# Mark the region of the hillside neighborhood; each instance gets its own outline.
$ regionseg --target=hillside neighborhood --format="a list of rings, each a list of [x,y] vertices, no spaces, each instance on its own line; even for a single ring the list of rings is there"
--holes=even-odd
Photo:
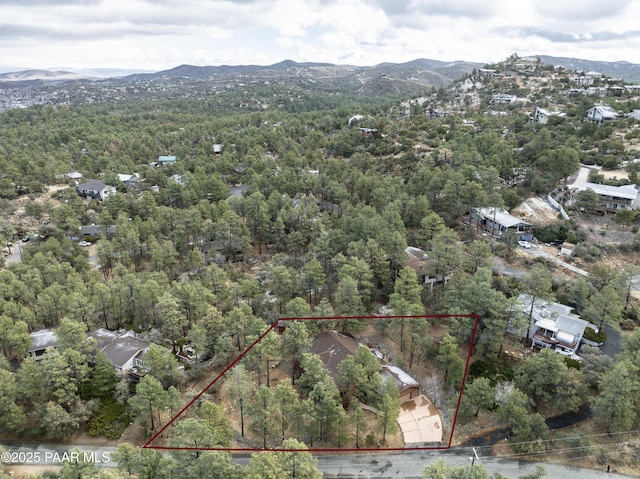
[[[0,447],[19,442],[117,446],[116,467],[103,477],[260,477],[256,457],[298,459],[315,471],[313,452],[353,453],[457,448],[474,442],[483,454],[554,462],[584,460],[584,466],[636,475],[639,468],[640,380],[640,85],[593,71],[580,72],[515,54],[497,64],[467,65],[452,79],[428,87],[399,70],[358,70],[350,77],[336,66],[287,66],[227,76],[133,78],[139,98],[113,79],[93,86],[91,102],[71,88],[30,105],[5,100],[0,125],[0,278]],[[247,466],[234,463],[230,452],[256,453]],[[189,94],[167,98],[160,85]],[[434,76],[421,66],[421,81]]]

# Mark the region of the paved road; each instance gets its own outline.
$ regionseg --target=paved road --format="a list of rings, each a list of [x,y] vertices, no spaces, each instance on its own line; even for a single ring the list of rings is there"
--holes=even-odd
[[[452,451],[424,451],[379,455],[329,456],[323,456],[319,458],[319,468],[325,478],[398,478],[421,478],[424,467],[440,458],[444,457],[449,465],[469,465],[473,452],[471,448],[465,448]],[[523,475],[535,472],[537,465],[542,465],[548,472],[547,478],[564,478],[596,479],[604,477],[619,479],[633,477],[614,473],[607,474],[603,471],[597,471],[554,464],[540,464],[496,457],[481,457],[479,462],[483,464],[492,475],[495,471],[509,478],[517,478]]]
[[[402,453],[362,454],[335,454],[318,456],[318,467],[325,478],[374,478],[378,479],[389,478],[421,478],[424,467],[430,463],[444,457],[449,465],[468,465],[473,454],[472,448],[456,448],[448,451],[410,451]],[[13,463],[60,466],[65,452],[68,454],[75,449],[82,455],[86,453],[91,458],[96,458],[96,464],[101,467],[116,467],[115,463],[109,460],[116,448],[76,445],[64,445],[42,444],[38,445],[16,444],[1,445],[5,451],[19,455]],[[509,478],[515,478],[534,472],[537,465],[542,465],[547,471],[549,478],[564,478],[597,479],[603,477],[617,479],[635,477],[613,473],[607,474],[602,471],[572,467],[557,464],[533,463],[498,457],[482,456],[481,450],[479,462],[483,464],[492,475],[495,471]],[[246,465],[249,459],[247,455],[234,456],[233,462]],[[39,461],[27,461],[28,453],[39,453]],[[21,452],[23,461],[19,461]]]

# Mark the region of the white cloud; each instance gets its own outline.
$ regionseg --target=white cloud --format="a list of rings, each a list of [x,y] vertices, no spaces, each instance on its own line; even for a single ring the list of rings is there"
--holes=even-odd
[[[640,27],[636,24],[640,14],[640,2],[629,0],[584,0],[577,2],[566,0],[456,0],[43,0],[0,0],[0,61],[21,67],[88,66],[147,68],[167,68],[181,63],[220,64],[274,63],[286,58],[302,61],[366,64],[394,61],[399,62],[421,57],[445,60],[497,61],[512,53],[572,56],[594,59],[622,59],[640,63]]]

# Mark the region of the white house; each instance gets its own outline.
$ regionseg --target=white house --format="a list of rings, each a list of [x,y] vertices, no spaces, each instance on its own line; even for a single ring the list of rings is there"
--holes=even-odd
[[[600,98],[605,98],[607,95],[607,88],[603,87],[593,87],[593,86],[586,89],[586,95],[592,96],[596,96]]]
[[[572,308],[563,304],[537,299],[531,312],[531,296],[522,293],[518,298],[522,307],[523,312],[528,315],[532,312],[528,336],[532,342],[532,347],[551,349],[563,355],[574,358],[578,357],[576,352],[580,345],[585,329],[590,323],[582,319],[577,315],[571,312]]]
[[[604,105],[597,105],[587,111],[586,118],[587,121],[596,123],[600,125],[609,122],[615,121],[618,116],[617,112],[611,107]]]
[[[632,118],[638,120],[640,120],[640,111],[639,109],[635,109],[626,115],[630,118]]]
[[[498,93],[499,94],[493,94],[492,98],[492,102],[497,104],[512,103],[516,102],[518,100],[517,96],[514,95]]]
[[[537,107],[534,113],[530,118],[530,122],[545,125],[548,123],[550,117],[564,118],[567,115],[564,112],[552,111]]]

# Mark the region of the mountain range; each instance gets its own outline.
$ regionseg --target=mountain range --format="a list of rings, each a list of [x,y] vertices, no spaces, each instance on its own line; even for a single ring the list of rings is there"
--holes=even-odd
[[[395,88],[394,83],[403,83],[402,90],[406,90],[407,83],[417,86],[445,86],[477,68],[481,68],[485,64],[477,62],[458,61],[448,62],[426,59],[418,59],[403,63],[383,63],[372,66],[339,65],[328,63],[298,62],[287,60],[271,65],[230,65],[208,66],[181,65],[171,69],[155,72],[103,68],[78,71],[48,70],[27,70],[14,72],[0,73],[0,82],[26,82],[34,80],[54,82],[79,79],[98,80],[109,78],[117,78],[123,81],[135,81],[144,79],[167,78],[185,78],[204,79],[217,76],[238,75],[257,76],[267,75],[299,75],[333,79],[353,77],[361,81],[370,81],[380,79]],[[621,78],[628,82],[640,82],[640,65],[622,61],[599,61],[541,55],[539,57],[543,63],[562,66],[567,69],[581,71],[594,71],[616,78]]]

